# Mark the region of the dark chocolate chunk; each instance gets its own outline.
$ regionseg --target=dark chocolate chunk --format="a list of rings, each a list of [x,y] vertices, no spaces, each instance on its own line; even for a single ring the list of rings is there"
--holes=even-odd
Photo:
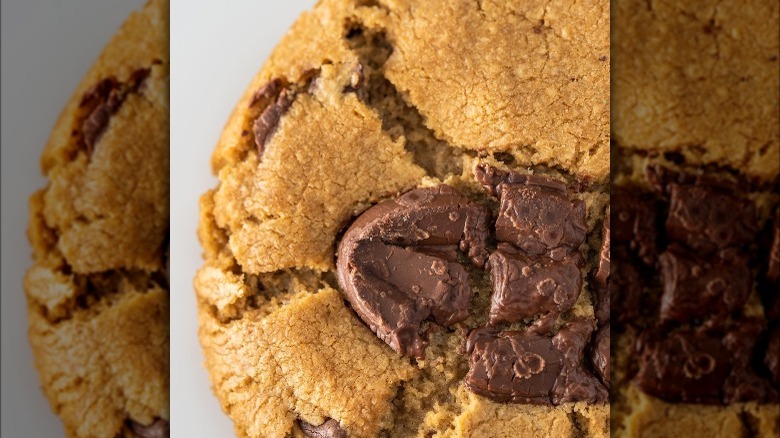
[[[613,240],[615,246],[629,248],[646,264],[652,266],[655,262],[657,255],[657,228],[656,217],[657,205],[636,187],[614,187],[611,194],[611,228],[614,235]]]
[[[276,127],[281,117],[289,108],[292,104],[294,99],[293,93],[284,88],[279,91],[278,95],[273,103],[268,104],[262,112],[253,123],[253,131],[256,145],[258,149],[258,153],[262,155],[266,142]]]
[[[554,190],[560,192],[566,192],[566,186],[563,182],[551,179],[543,176],[524,174],[509,170],[501,170],[487,164],[478,164],[474,171],[475,178],[491,196],[498,197],[498,186],[503,183],[524,185],[529,183],[533,185],[545,185]]]
[[[469,390],[498,402],[508,402],[538,404],[551,404],[550,393],[562,368],[562,355],[553,344],[551,338],[528,332],[511,331],[499,332],[489,326],[471,331],[468,337],[466,349],[469,354],[470,370],[466,378],[466,385]]]
[[[347,299],[360,317],[376,334],[396,351],[402,354],[423,357],[427,342],[421,333],[422,322],[428,319],[443,325],[450,325],[467,318],[469,301],[472,293],[468,273],[453,255],[455,247],[466,254],[476,266],[483,266],[487,255],[486,243],[490,213],[486,207],[475,204],[447,185],[432,187],[415,189],[395,199],[383,202],[365,211],[347,230],[338,247],[337,264],[339,283]]]
[[[556,404],[581,401],[593,403],[607,401],[607,390],[597,379],[584,368],[584,351],[593,329],[591,323],[583,320],[576,320],[569,323],[551,338],[532,332],[509,331],[499,332],[489,326],[473,330],[467,340],[466,349],[469,354],[470,370],[466,378],[466,385],[469,390],[498,402],[508,402],[538,404]]]
[[[610,325],[606,324],[599,329],[596,333],[593,341],[590,347],[590,352],[591,364],[596,372],[597,371],[602,383],[609,389],[610,385]]]
[[[663,294],[661,300],[660,317],[662,321],[678,321],[683,322],[718,314],[724,315],[739,310],[744,305],[752,286],[752,278],[747,259],[736,252],[726,259],[713,257],[702,258],[673,243],[659,259],[663,288]]]
[[[667,237],[671,240],[680,242],[697,252],[711,253],[717,250],[732,247],[743,248],[754,240],[757,231],[756,214],[752,202],[742,199],[733,192],[719,187],[703,185],[687,185],[671,184],[669,188],[670,198],[669,212],[666,222]]]
[[[776,402],[778,398],[777,390],[773,387],[771,381],[758,375],[752,367],[752,361],[758,340],[765,326],[762,320],[755,319],[740,321],[727,333],[722,342],[727,351],[731,354],[733,365],[731,372],[724,385],[724,404],[753,401],[763,403]]]
[[[773,234],[772,241],[768,257],[767,270],[766,276],[775,286],[780,287],[780,261],[780,210],[776,213],[773,225]],[[775,293],[777,293],[777,289],[775,289]]]
[[[602,230],[602,244],[599,256],[599,263],[597,272],[595,276],[596,281],[594,311],[596,317],[599,324],[608,323],[610,316],[610,299],[609,282],[611,266],[610,253],[610,218],[608,216],[604,222]]]
[[[490,323],[514,322],[541,314],[558,314],[566,311],[573,306],[581,292],[582,276],[579,268],[582,262],[579,251],[561,260],[556,261],[544,256],[528,256],[505,244],[499,244],[498,249],[491,254],[487,265],[491,275],[493,292],[491,296]]]
[[[642,299],[643,283],[641,275],[637,267],[632,264],[630,260],[630,256],[624,250],[617,252],[616,262],[611,264],[610,292],[611,300],[610,319],[618,323],[634,323],[638,317],[642,314]]]
[[[398,292],[420,303],[411,308],[405,308],[406,300],[396,303],[400,306],[397,310],[390,307],[383,310],[391,313],[396,311],[404,313],[415,311],[426,313],[422,320],[430,316],[439,325],[451,325],[468,317],[468,305],[471,294],[468,274],[463,266],[448,259],[419,252],[415,250],[387,244],[376,238],[359,242],[354,252],[354,259],[361,263],[363,270],[363,279],[357,280],[356,285],[365,280],[381,282],[381,286],[364,284],[362,286],[392,289],[387,295]],[[393,318],[389,313],[387,318]]]
[[[342,429],[337,421],[329,417],[325,422],[317,426],[312,425],[302,420],[299,420],[299,426],[307,438],[347,438],[347,433]]]
[[[250,107],[258,105],[266,106],[272,102],[277,98],[283,87],[282,79],[276,78],[263,85],[260,89],[256,91],[250,103]]]
[[[562,369],[553,387],[551,397],[553,404],[558,404],[570,402],[582,402],[593,403],[606,402],[608,398],[608,392],[605,386],[585,368],[585,349],[591,337],[593,326],[589,320],[578,319],[569,322],[552,339],[552,343],[562,355]]]
[[[170,435],[169,421],[159,418],[149,425],[143,425],[131,420],[128,422],[133,433],[142,438],[168,438]]]
[[[486,165],[479,165],[475,170],[476,179],[492,194],[498,197],[500,203],[499,212],[495,225],[497,239],[502,242],[510,243],[530,255],[548,255],[555,259],[561,259],[578,248],[583,241],[587,231],[585,220],[585,203],[579,200],[572,201],[567,196],[566,186],[562,182],[538,175],[525,175],[510,171],[501,171]]]
[[[731,369],[732,363],[729,351],[723,347],[720,338],[701,332],[683,329],[667,334],[656,328],[642,333],[638,341],[639,361],[639,371],[635,377],[635,381],[644,392],[671,402],[718,404],[722,401],[722,389]]]
[[[769,371],[772,378],[775,384],[780,388],[780,327],[776,327],[769,332],[769,339],[764,359],[764,363]]]
[[[81,123],[81,140],[88,155],[91,155],[98,139],[107,126],[112,115],[116,113],[129,93],[136,92],[150,73],[150,68],[136,70],[131,74],[126,83],[119,82],[116,78],[110,77],[102,80],[85,93],[80,102],[80,108],[86,116]]]

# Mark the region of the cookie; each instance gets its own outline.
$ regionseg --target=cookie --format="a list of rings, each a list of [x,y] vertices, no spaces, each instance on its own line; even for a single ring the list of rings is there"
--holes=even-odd
[[[614,5],[613,124],[612,250],[615,254],[612,276],[613,353],[612,358],[612,436],[777,436],[780,432],[780,406],[778,402],[778,285],[777,255],[780,250],[780,155],[778,57],[780,53],[780,10],[777,5],[761,2],[704,2],[691,9],[676,3],[620,1]]]
[[[152,0],[129,17],[98,58],[70,99],[56,124],[40,161],[49,184],[31,197],[28,234],[35,261],[23,280],[28,302],[29,336],[44,392],[56,414],[61,418],[69,437],[168,437],[169,335],[168,225],[169,215],[168,2]]]
[[[608,432],[608,312],[594,313],[605,305],[607,257],[604,222],[608,206],[609,152],[609,3],[448,2],[446,7],[425,2],[325,0],[299,18],[255,78],[230,117],[211,160],[220,185],[201,197],[200,237],[206,258],[194,281],[197,296],[201,343],[214,392],[241,437],[557,436],[606,436]]]

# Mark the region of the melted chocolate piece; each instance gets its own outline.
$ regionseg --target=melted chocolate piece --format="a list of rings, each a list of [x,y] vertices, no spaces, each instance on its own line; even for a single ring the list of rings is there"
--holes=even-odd
[[[347,438],[347,433],[341,428],[339,422],[329,417],[325,422],[317,426],[312,425],[302,420],[299,420],[299,426],[307,438]]]
[[[275,97],[275,101],[267,105],[260,115],[256,118],[253,124],[253,131],[256,145],[258,149],[258,154],[262,155],[265,145],[271,134],[275,129],[282,116],[289,108],[292,104],[294,99],[293,93],[286,88],[282,88]],[[273,86],[266,90],[262,89],[257,93],[263,95],[275,91]]]
[[[590,347],[590,358],[593,369],[597,371],[602,383],[609,389],[610,385],[610,325],[606,324],[598,330]]]
[[[487,265],[491,275],[493,290],[491,297],[490,323],[514,322],[541,314],[559,314],[568,310],[574,305],[581,292],[582,278],[579,268],[582,263],[582,259],[578,251],[558,261],[542,256],[526,256],[506,244],[499,244],[498,250],[491,254]]]
[[[277,98],[284,85],[281,79],[276,78],[263,85],[260,89],[256,91],[250,103],[250,107],[262,105],[263,106],[267,105]]]
[[[570,402],[579,402],[596,403],[608,401],[608,392],[605,386],[585,368],[585,349],[591,337],[593,327],[590,321],[579,319],[570,322],[553,337],[552,342],[562,355],[562,368],[553,388],[551,398],[554,405]]]
[[[538,175],[524,175],[513,172],[503,172],[486,165],[479,165],[475,170],[475,176],[487,191],[498,197],[500,203],[498,216],[495,225],[497,239],[502,242],[510,243],[530,255],[546,255],[559,260],[578,248],[583,241],[587,231],[585,220],[585,203],[579,200],[571,201],[567,196],[566,186],[562,182]]]
[[[637,318],[642,314],[642,286],[643,282],[639,270],[630,261],[630,257],[625,250],[621,251],[619,250],[617,254],[616,261],[611,267],[610,294],[616,297],[611,303],[612,307],[610,317],[615,315],[615,322],[623,324],[628,324],[635,323]]]
[[[168,438],[170,435],[169,421],[159,418],[149,425],[144,426],[131,420],[129,422],[130,427],[134,434],[141,438]]]
[[[86,115],[81,124],[81,140],[88,155],[92,155],[97,140],[107,126],[111,116],[117,112],[126,98],[131,93],[136,92],[151,72],[150,68],[143,68],[133,72],[126,83],[122,83],[113,77],[105,78],[87,91],[80,102],[80,108]]]
[[[469,302],[472,293],[468,274],[464,268],[453,256],[455,246],[466,254],[476,266],[483,266],[487,255],[486,242],[488,231],[489,209],[473,203],[449,186],[441,186],[415,189],[395,199],[383,202],[367,210],[349,227],[339,245],[337,257],[338,280],[345,296],[359,316],[378,336],[399,353],[422,358],[427,342],[421,333],[421,325],[427,318],[444,325],[450,325],[467,318]]]
[[[551,338],[532,332],[509,331],[499,332],[490,326],[472,330],[467,340],[466,349],[469,354],[470,370],[466,378],[466,386],[474,393],[485,396],[495,401],[536,404],[558,404],[568,402],[583,401],[593,403],[607,400],[607,389],[583,367],[585,346],[592,332],[592,327],[588,321],[578,320],[569,323],[557,334]]]
[[[610,219],[608,216],[604,222],[602,230],[602,246],[599,255],[599,263],[597,272],[595,276],[596,281],[594,311],[595,316],[600,324],[608,323],[610,318],[610,299],[609,282],[611,266],[610,253]]]
[[[652,266],[657,258],[657,229],[656,220],[657,205],[645,195],[641,193],[640,189],[635,187],[616,187],[612,189],[611,200],[611,228],[614,235],[615,246],[628,247],[646,264]]]
[[[562,368],[563,357],[553,344],[551,339],[532,332],[507,331],[499,332],[490,327],[483,327],[472,331],[468,336],[466,349],[469,354],[470,370],[466,378],[466,385],[472,392],[487,397],[496,402],[508,402],[538,404],[551,404],[550,393]]]
[[[675,402],[718,404],[722,399],[722,389],[732,366],[731,354],[723,346],[719,338],[707,334],[686,329],[666,334],[659,330],[648,330],[641,335],[638,344],[640,368],[635,378],[636,383],[645,392],[668,401]]]
[[[700,185],[687,185],[671,184],[669,188],[670,196],[669,212],[666,223],[666,232],[669,239],[683,243],[694,251],[711,253],[717,250],[732,247],[744,247],[753,241],[757,231],[756,215],[753,203],[742,199],[733,192],[719,187]]]
[[[733,362],[733,367],[729,376],[724,385],[724,403],[728,404],[741,402],[754,401],[762,403],[771,402],[776,402],[778,398],[777,390],[773,388],[770,381],[758,375],[752,368],[752,360],[759,336],[765,326],[761,320],[748,320],[739,322],[723,339],[723,346],[730,352]]]
[[[752,276],[746,258],[736,253],[725,259],[717,258],[701,258],[673,243],[660,258],[660,267],[664,288],[661,302],[660,315],[661,321],[689,321],[711,315],[724,315],[741,309],[747,299],[752,286]]]

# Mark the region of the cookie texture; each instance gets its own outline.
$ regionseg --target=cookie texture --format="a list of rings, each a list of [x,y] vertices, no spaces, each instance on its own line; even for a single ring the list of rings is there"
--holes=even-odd
[[[613,47],[612,136],[623,147],[682,156],[689,164],[721,166],[740,170],[749,176],[761,179],[773,179],[780,168],[780,110],[778,96],[780,85],[778,74],[780,38],[778,31],[778,6],[776,2],[726,0],[722,1],[684,2],[623,0],[613,2]]]
[[[168,2],[152,0],[126,20],[79,85],[57,121],[40,162],[49,184],[31,197],[28,235],[33,249],[34,263],[23,280],[28,302],[29,336],[44,392],[58,416],[63,420],[67,434],[75,437],[168,436],[168,321],[169,307],[168,278],[169,157],[168,110]]]
[[[609,419],[606,391],[590,367],[590,344],[599,323],[594,316],[595,274],[608,200],[609,12],[606,1],[585,7],[575,2],[448,2],[445,7],[405,1],[325,0],[299,18],[251,83],[229,119],[211,160],[220,185],[202,196],[199,234],[206,261],[194,280],[199,306],[200,338],[213,389],[239,436],[256,437],[431,437],[524,436],[607,436]],[[580,329],[551,348],[561,367],[552,364],[541,386],[563,374],[555,406],[551,387],[540,405],[496,401],[490,376],[481,396],[466,386],[472,359],[465,346],[469,332],[488,324],[493,286],[485,264],[498,245],[491,231],[497,214],[537,192],[529,207],[539,211],[553,195],[561,213],[561,224],[582,218],[563,238],[541,233],[518,245],[538,258],[539,279],[570,252],[583,257],[566,263],[567,291],[568,301],[538,313],[496,322],[498,330],[530,331],[535,324],[549,346],[554,335],[576,320]],[[506,236],[532,233],[551,220],[542,216],[520,230],[503,221]],[[566,391],[584,379],[595,387],[592,399]],[[511,178],[505,202],[490,181]]]
[[[775,342],[778,319],[777,278],[774,274],[774,236],[778,227],[780,156],[778,58],[780,54],[780,9],[776,3],[708,1],[691,4],[630,0],[613,2],[614,39],[612,129],[613,135],[612,250],[615,254],[611,309],[614,316],[612,370],[612,436],[653,437],[684,435],[701,436],[777,436],[780,431],[780,407],[778,403]]]

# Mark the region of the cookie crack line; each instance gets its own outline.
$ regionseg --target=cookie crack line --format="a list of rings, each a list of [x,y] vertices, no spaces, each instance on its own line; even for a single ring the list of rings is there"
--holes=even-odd
[[[127,294],[121,290],[129,286],[139,292],[146,293],[156,288],[169,293],[167,273],[162,271],[151,272],[131,269],[113,269],[95,273],[85,274],[71,273],[66,265],[65,274],[75,289],[72,295],[52,307],[46,304],[42,298],[31,295],[30,299],[37,306],[39,314],[44,317],[49,324],[56,325],[72,320],[77,313],[90,310],[94,306],[115,296]],[[63,267],[59,270],[63,274]]]
[[[497,401],[534,404],[558,404],[577,401],[595,403],[607,401],[607,387],[587,369],[592,361],[601,372],[600,379],[609,382],[604,361],[608,362],[608,329],[599,331],[594,347],[589,350],[595,325],[593,319],[575,318],[556,330],[554,322],[574,305],[582,290],[581,257],[578,249],[587,232],[584,203],[568,199],[565,183],[545,177],[499,170],[487,165],[477,165],[474,176],[490,195],[499,197],[500,208],[494,223],[498,248],[488,256],[487,243],[490,233],[491,214],[488,208],[474,203],[448,185],[413,189],[397,198],[385,201],[367,210],[352,223],[338,245],[337,264],[339,284],[351,307],[376,335],[401,355],[424,358],[428,341],[422,323],[427,320],[443,326],[450,326],[468,318],[472,282],[464,263],[489,270],[493,287],[488,325],[471,331],[464,346],[471,366],[464,383],[469,390]],[[541,317],[532,327],[518,331],[500,331],[496,326],[503,323],[519,323],[532,317]],[[593,357],[586,362],[586,354]]]
[[[443,179],[450,175],[461,172],[460,164],[456,158],[464,156],[464,151],[437,137],[431,129],[426,126],[424,117],[415,106],[408,101],[392,82],[387,79],[383,71],[384,65],[395,50],[382,29],[371,29],[359,22],[348,22],[344,25],[348,28],[345,38],[350,48],[358,57],[359,85],[350,87],[347,91],[354,91],[360,100],[377,114],[382,122],[382,128],[394,141],[403,136],[405,140],[405,148],[412,153],[414,162],[424,170],[428,175]]]

